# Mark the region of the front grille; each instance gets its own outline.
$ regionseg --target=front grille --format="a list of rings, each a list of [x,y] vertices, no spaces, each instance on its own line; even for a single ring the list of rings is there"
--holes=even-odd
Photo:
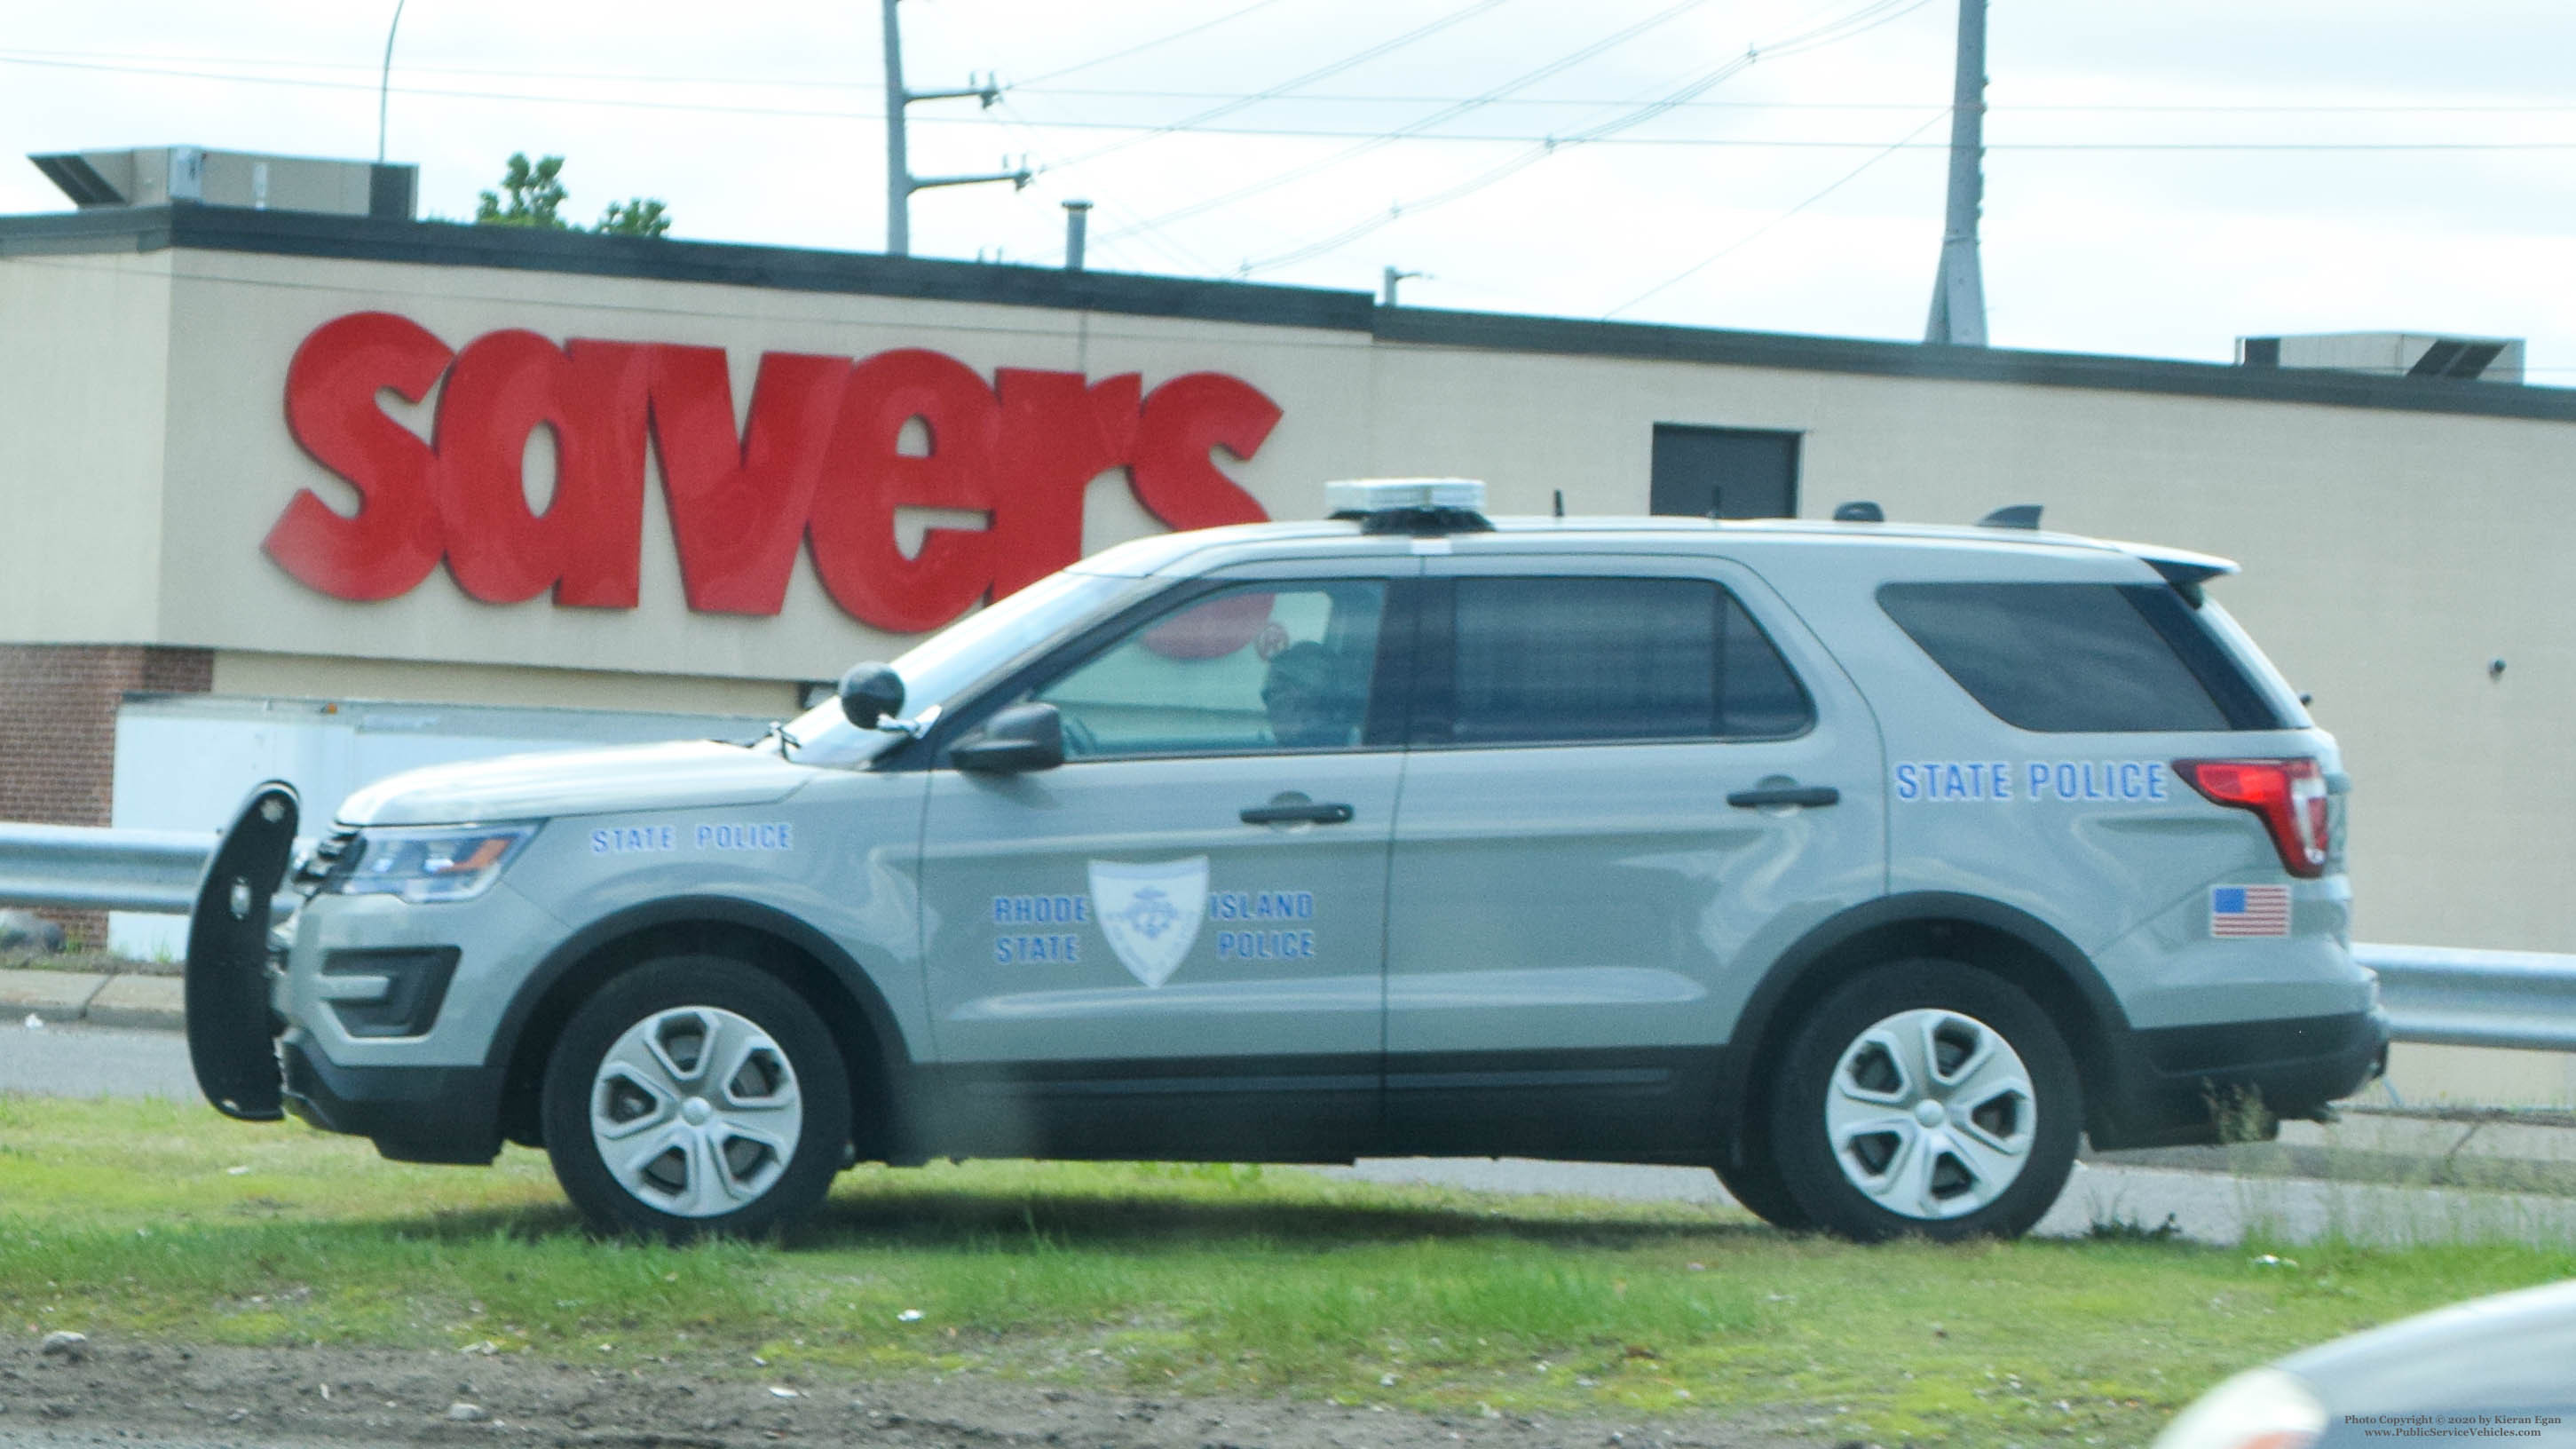
[[[363,851],[361,832],[357,827],[342,827],[321,841],[309,856],[298,864],[292,882],[294,889],[309,897],[318,893],[330,883],[346,877],[355,867]]]

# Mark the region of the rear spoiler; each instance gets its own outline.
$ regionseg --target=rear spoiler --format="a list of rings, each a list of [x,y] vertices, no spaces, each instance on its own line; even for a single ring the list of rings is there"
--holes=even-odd
[[[2197,609],[2203,599],[2201,585],[2210,579],[2241,572],[2235,561],[2216,556],[2157,546],[2107,541],[2109,546],[2137,558],[2151,567],[2191,605]]]

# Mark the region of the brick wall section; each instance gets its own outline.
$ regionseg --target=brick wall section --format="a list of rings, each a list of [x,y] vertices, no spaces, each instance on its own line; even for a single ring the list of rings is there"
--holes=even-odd
[[[0,645],[0,821],[101,827],[111,823],[116,715],[127,691],[202,693],[212,689],[213,655],[211,650],[131,645]],[[103,942],[107,918],[100,912],[44,912],[86,942]]]

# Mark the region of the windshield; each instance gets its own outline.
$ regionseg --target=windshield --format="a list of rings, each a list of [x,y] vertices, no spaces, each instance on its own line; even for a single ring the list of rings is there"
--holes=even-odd
[[[934,705],[945,706],[954,697],[1072,625],[1092,617],[1122,595],[1154,587],[1150,580],[1067,571],[1055,574],[928,637],[892,662],[905,687],[904,717],[915,718]],[[814,706],[787,727],[796,744],[790,756],[799,763],[844,766],[871,760],[901,736],[878,730],[861,730],[849,723],[836,696]]]

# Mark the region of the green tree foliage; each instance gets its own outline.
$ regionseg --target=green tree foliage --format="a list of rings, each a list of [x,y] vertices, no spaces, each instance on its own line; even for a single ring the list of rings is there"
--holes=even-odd
[[[475,224],[529,227],[547,229],[568,229],[570,225],[556,214],[567,193],[558,177],[564,158],[547,155],[532,165],[525,153],[514,153],[508,160],[499,195],[490,190],[480,193],[475,219]]]
[[[558,214],[568,194],[559,176],[565,158],[550,155],[532,162],[524,152],[510,155],[498,191],[480,192],[474,224],[561,230],[575,229]],[[592,231],[599,234],[650,237],[662,237],[672,224],[666,205],[659,199],[641,197],[610,204]]]
[[[660,237],[666,233],[671,223],[664,203],[657,199],[639,197],[623,203],[611,203],[596,226],[591,230],[600,234],[646,237]]]

